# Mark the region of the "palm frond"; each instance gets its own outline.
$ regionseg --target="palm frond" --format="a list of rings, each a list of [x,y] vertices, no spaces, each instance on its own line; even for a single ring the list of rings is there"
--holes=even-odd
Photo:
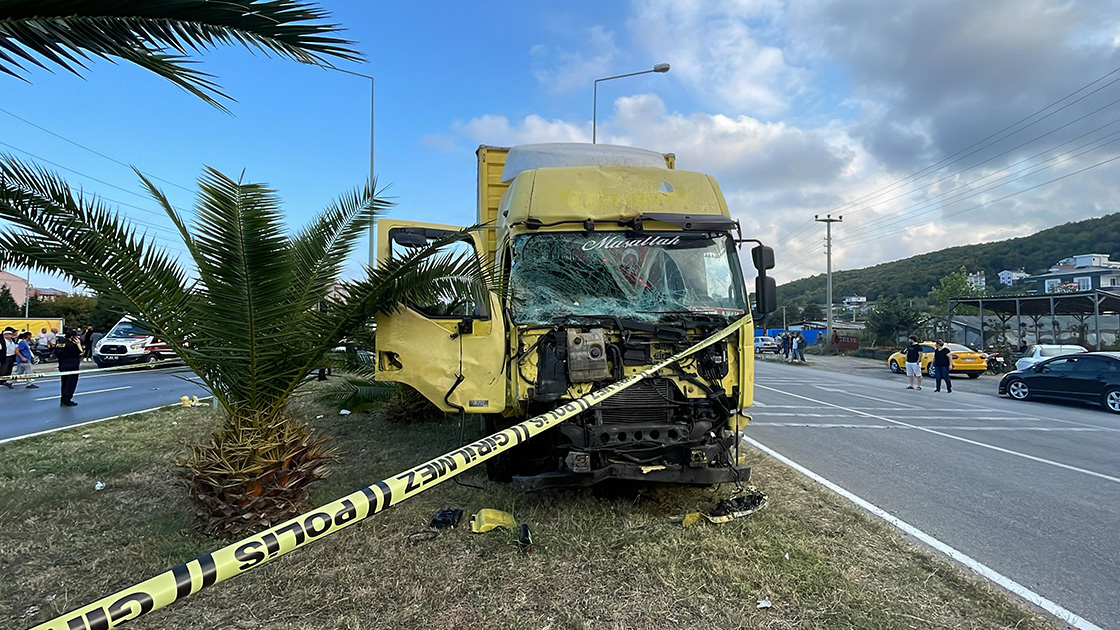
[[[39,271],[60,273],[76,284],[82,284],[97,292],[118,296],[172,343],[181,344],[185,333],[183,306],[190,300],[185,288],[185,274],[174,258],[143,235],[95,196],[74,193],[65,181],[49,172],[6,155],[0,155],[0,218],[8,221],[16,228],[0,231],[0,266],[15,265],[34,268]]]
[[[111,3],[95,3],[79,0],[7,0],[0,3],[0,72],[19,77],[29,63],[46,69],[50,64],[80,75],[91,57],[122,59],[145,68],[169,80],[211,104],[224,109],[212,96],[228,98],[209,75],[189,67],[188,54],[213,49],[221,45],[237,45],[269,55],[276,55],[304,63],[329,66],[328,58],[356,61],[362,60],[350,41],[330,36],[341,29],[338,25],[324,22],[328,13],[301,0],[164,0],[158,3],[141,0],[121,0]]]

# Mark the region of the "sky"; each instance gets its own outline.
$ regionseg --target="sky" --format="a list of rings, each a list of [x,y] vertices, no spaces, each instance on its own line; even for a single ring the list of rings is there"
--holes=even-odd
[[[895,0],[524,2],[383,2],[327,0],[320,3],[367,60],[338,67],[375,77],[374,173],[396,205],[388,216],[453,225],[474,223],[477,146],[591,140],[594,79],[670,64],[672,70],[599,83],[598,141],[675,153],[677,168],[714,174],[745,234],[775,246],[779,283],[825,271],[824,226],[813,215],[844,216],[833,228],[833,269],[858,268],[952,246],[1009,238],[1120,209],[1120,0],[1049,2],[1038,0],[899,2]],[[155,178],[177,208],[189,211],[204,166],[277,189],[293,232],[339,196],[362,185],[370,173],[370,80],[231,47],[197,56],[198,68],[210,73],[235,100],[224,113],[148,72],[123,63],[95,62],[83,76],[32,68],[22,80],[0,75],[0,151],[57,171],[74,187],[102,196],[172,252],[182,252],[168,221],[141,188],[132,166]],[[32,274],[32,285],[69,289],[64,279]],[[364,243],[346,269],[356,276],[369,253]]]

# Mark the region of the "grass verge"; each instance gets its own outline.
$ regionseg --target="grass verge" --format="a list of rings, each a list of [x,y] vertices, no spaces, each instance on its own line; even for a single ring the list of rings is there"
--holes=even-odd
[[[747,518],[718,526],[705,522],[686,529],[670,522],[670,516],[710,507],[732,489],[653,487],[520,494],[471,472],[466,478],[485,486],[481,491],[447,482],[361,524],[127,625],[132,628],[386,628],[640,629],[653,628],[1053,628],[1052,623],[990,585],[905,542],[894,531],[787,468],[755,452],[753,482],[770,495],[770,507]],[[216,411],[199,408],[164,410],[0,445],[0,626],[26,629],[224,544],[190,531],[190,507],[173,463],[185,443],[205,436],[217,422]],[[459,437],[455,421],[400,424],[374,414],[347,415],[303,401],[296,410],[334,438],[344,454],[333,475],[314,488],[312,502],[321,504],[455,447]],[[468,515],[486,506],[510,511],[533,529],[533,553],[522,554],[512,532],[471,533],[466,522],[427,541],[413,537],[439,508],[461,506]],[[773,607],[758,610],[756,603],[767,596]]]

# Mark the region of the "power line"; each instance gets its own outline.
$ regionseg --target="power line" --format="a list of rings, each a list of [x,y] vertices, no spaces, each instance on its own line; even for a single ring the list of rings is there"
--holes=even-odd
[[[8,115],[42,131],[66,142],[119,165],[132,169],[133,166],[68,138],[21,117],[5,109],[0,108],[0,112]],[[144,173],[147,177],[167,184],[193,194],[196,191],[160,177],[146,173]]]
[[[1038,123],[1059,112],[1120,81],[1119,77],[1096,89],[1017,130],[982,147],[966,155],[962,154],[1006,132],[1040,114],[1114,74],[1120,73],[1119,67],[1056,101],[967,147],[939,161],[895,182],[857,199],[833,208],[828,212],[835,212],[874,197],[880,193],[892,190],[896,187],[918,178],[931,169],[954,163],[977,152],[982,149]],[[849,211],[849,215],[860,210],[859,208]]]

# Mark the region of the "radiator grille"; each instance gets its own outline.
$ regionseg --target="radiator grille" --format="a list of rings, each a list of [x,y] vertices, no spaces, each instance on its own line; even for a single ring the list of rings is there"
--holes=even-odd
[[[671,420],[673,405],[668,401],[674,399],[674,387],[671,381],[663,379],[649,379],[640,382],[618,393],[599,404],[604,422],[616,423],[621,422],[658,422]]]

